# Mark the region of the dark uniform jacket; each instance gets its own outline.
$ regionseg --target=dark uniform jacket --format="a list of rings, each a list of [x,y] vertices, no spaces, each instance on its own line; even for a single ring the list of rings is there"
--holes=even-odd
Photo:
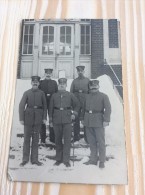
[[[85,98],[85,94],[89,93],[88,92],[89,86],[89,80],[88,78],[83,76],[84,77],[79,78],[81,77],[79,77],[73,80],[72,84],[71,85],[70,92],[74,94],[78,99],[80,103],[81,108],[82,107],[84,103]]]
[[[30,89],[25,92],[24,93],[19,105],[19,115],[20,121],[24,121],[24,125],[33,125],[42,124],[42,120],[45,119],[46,119],[47,109],[46,99],[45,96],[44,92],[39,89],[36,90]]]
[[[91,93],[86,95],[83,109],[84,121],[84,125],[88,127],[103,127],[103,122],[110,122],[111,109],[111,105],[108,96],[103,93],[99,92],[93,93]]]
[[[77,115],[78,111],[80,108],[79,102],[75,96],[71,93],[67,91],[58,91],[58,92],[53,94],[50,101],[49,112],[50,120],[53,120],[53,123],[56,124],[61,124],[70,123],[72,122],[71,119],[72,110],[75,112],[73,113]]]
[[[47,102],[47,106],[49,106],[50,101],[52,94],[57,92],[58,90],[57,82],[54,80],[48,79],[50,80],[45,79],[40,81],[39,89],[41,89],[45,94],[45,95]]]

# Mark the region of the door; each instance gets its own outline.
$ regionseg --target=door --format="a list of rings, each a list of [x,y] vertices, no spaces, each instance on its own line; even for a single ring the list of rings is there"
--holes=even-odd
[[[42,76],[44,75],[44,69],[47,68],[53,68],[53,75],[54,79],[59,77],[59,72],[61,71],[65,72],[66,79],[67,78],[73,78],[73,74],[74,54],[74,28],[73,24],[46,24],[48,25],[43,24],[42,26],[41,24],[40,35],[40,39],[39,58],[39,75]]]

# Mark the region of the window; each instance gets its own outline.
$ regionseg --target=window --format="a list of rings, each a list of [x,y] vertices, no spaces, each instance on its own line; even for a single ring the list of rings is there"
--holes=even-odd
[[[88,19],[81,19],[82,22],[90,22],[92,20]]]
[[[22,53],[25,55],[32,55],[33,53],[33,37],[34,29],[34,25],[30,24],[31,25],[24,25],[23,34],[23,46]]]
[[[71,27],[69,26],[61,26],[60,29],[60,38],[59,49],[60,55],[71,55]]]
[[[54,27],[52,26],[44,26],[43,28],[42,43],[42,55],[53,55],[54,53]]]
[[[91,40],[90,42],[91,38],[91,32],[90,25],[81,25],[81,54],[87,55],[85,54],[90,54],[91,50],[90,52],[91,49],[90,48]]]
[[[109,30],[108,28],[109,32],[109,48],[118,48],[119,47],[118,38],[118,24],[116,19],[110,19],[108,22],[108,26]]]

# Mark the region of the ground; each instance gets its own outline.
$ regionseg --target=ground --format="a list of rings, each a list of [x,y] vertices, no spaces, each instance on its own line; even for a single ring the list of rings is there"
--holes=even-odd
[[[98,78],[100,82],[100,90],[108,95],[111,103],[112,108],[111,121],[109,127],[107,127],[105,131],[106,133],[106,147],[107,159],[104,169],[99,169],[99,167],[94,165],[89,165],[89,166],[82,164],[89,159],[90,152],[89,147],[86,146],[83,139],[80,140],[80,145],[79,145],[73,149],[73,146],[71,149],[71,167],[67,168],[62,164],[58,167],[54,166],[55,149],[48,147],[39,146],[39,159],[44,165],[40,167],[33,165],[29,163],[24,167],[19,166],[22,160],[22,155],[23,137],[17,137],[17,134],[23,134],[23,126],[19,124],[18,109],[18,105],[24,91],[31,87],[30,80],[17,80],[16,94],[13,119],[12,130],[11,142],[9,163],[8,174],[10,179],[16,181],[54,182],[63,183],[81,183],[104,184],[127,184],[127,172],[126,159],[125,142],[124,127],[123,106],[122,101],[119,95],[113,85],[111,80],[108,76],[104,75]],[[68,80],[68,85],[67,90],[69,90],[72,80]],[[76,158],[72,157],[75,156]]]

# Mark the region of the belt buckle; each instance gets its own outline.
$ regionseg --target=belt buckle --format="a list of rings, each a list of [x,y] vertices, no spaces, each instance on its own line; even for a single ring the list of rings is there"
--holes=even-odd
[[[47,94],[47,96],[50,96],[50,94]]]
[[[89,110],[89,113],[92,114],[92,110]]]
[[[34,106],[34,109],[37,109],[37,106]]]
[[[82,91],[84,90],[79,90],[80,93],[84,92]]]
[[[61,111],[65,110],[63,109],[65,108],[60,108]]]

